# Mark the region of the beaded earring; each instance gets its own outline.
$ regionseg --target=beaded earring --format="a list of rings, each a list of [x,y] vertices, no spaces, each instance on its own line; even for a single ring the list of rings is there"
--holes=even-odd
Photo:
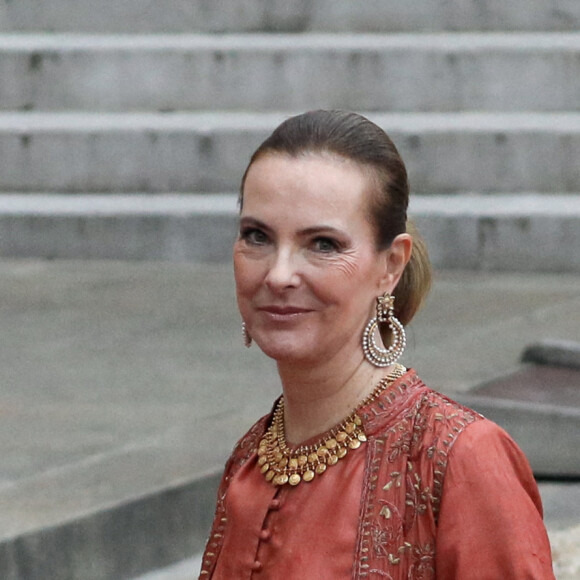
[[[376,317],[372,318],[367,325],[364,331],[362,339],[362,346],[365,357],[372,365],[379,367],[386,367],[396,362],[402,354],[406,345],[406,338],[404,328],[400,321],[394,315],[394,297],[387,292],[384,295],[377,298],[376,313]],[[375,335],[380,323],[387,323],[392,333],[392,343],[387,349],[377,343]]]
[[[252,338],[247,329],[246,323],[242,321],[242,334],[244,342],[244,345],[248,348],[251,346],[252,342]]]

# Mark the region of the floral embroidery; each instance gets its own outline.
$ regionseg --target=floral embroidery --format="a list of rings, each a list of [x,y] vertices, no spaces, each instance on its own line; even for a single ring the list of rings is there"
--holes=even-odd
[[[406,507],[405,518],[405,531],[410,530],[414,524],[418,516],[424,515],[427,511],[434,498],[431,492],[431,489],[428,485],[423,488],[421,478],[417,472],[411,473],[414,467],[410,463],[406,483],[406,496],[405,503]]]
[[[412,563],[409,568],[408,577],[409,580],[426,580],[434,577],[435,571],[434,563],[435,561],[435,549],[434,544],[427,544],[420,546],[414,546],[412,552]]]
[[[377,558],[389,557],[387,546],[400,545],[402,536],[402,518],[399,509],[393,504],[381,499],[379,503],[380,508],[379,513],[380,518],[377,518],[377,522],[371,529],[371,539],[372,551]]]
[[[388,580],[394,580],[393,576],[384,570],[376,569],[369,569],[368,571],[368,575],[377,576],[381,578],[385,578]]]
[[[428,389],[419,380],[408,387],[407,410],[397,415],[401,418],[386,428],[382,435],[374,440],[381,444],[369,447],[369,463],[378,482],[363,498],[361,530],[367,530],[370,537],[370,549],[363,536],[359,535],[358,549],[360,555],[365,554],[364,566],[355,567],[355,578],[367,578],[371,575],[387,578],[425,580],[434,578],[436,525],[448,454],[455,440],[467,425],[482,418],[475,413]],[[368,415],[372,420],[372,426],[380,433],[378,417],[382,414],[370,409]],[[389,400],[393,406],[397,401]]]
[[[387,546],[393,543],[393,530],[386,527],[382,528],[378,526],[371,528],[371,539],[373,551],[377,558],[388,557]]]
[[[404,430],[401,434],[399,438],[391,444],[389,451],[388,457],[388,461],[393,462],[402,454],[408,454],[410,447],[412,438],[412,434],[408,430]]]

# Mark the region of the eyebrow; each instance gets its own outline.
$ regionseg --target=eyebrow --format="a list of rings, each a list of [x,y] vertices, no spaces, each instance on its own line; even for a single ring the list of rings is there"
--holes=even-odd
[[[331,232],[340,235],[346,235],[343,231],[333,226],[327,225],[319,225],[317,226],[312,226],[299,230],[298,234],[305,236]],[[265,223],[255,218],[247,216],[240,219],[240,226],[254,226],[267,231],[273,230]]]
[[[270,231],[271,229],[263,222],[257,219],[250,217],[242,217],[240,220],[240,226],[252,226],[256,227]]]
[[[343,231],[339,229],[332,226],[324,225],[319,226],[313,226],[299,231],[300,235],[312,235],[322,233],[327,233],[331,232],[340,235],[345,235]]]

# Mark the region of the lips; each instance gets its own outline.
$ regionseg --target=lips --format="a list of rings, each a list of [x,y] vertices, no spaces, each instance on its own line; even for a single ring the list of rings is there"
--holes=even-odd
[[[269,306],[260,307],[259,310],[266,313],[279,316],[290,316],[294,315],[303,314],[312,311],[308,309],[295,306],[287,306],[267,305]]]

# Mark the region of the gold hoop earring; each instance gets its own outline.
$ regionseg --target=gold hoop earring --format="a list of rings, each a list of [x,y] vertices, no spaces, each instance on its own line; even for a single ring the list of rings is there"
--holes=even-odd
[[[386,367],[396,362],[402,354],[406,345],[406,338],[404,328],[400,321],[394,315],[394,297],[387,292],[384,295],[377,298],[376,313],[376,317],[372,318],[367,325],[364,331],[362,339],[362,346],[365,357],[372,365],[379,367]],[[392,334],[392,343],[387,349],[377,343],[375,336],[375,331],[378,331],[379,323],[386,323],[388,324]]]
[[[247,329],[246,323],[242,321],[242,334],[244,342],[245,347],[248,348],[251,346],[252,342],[252,338]]]

